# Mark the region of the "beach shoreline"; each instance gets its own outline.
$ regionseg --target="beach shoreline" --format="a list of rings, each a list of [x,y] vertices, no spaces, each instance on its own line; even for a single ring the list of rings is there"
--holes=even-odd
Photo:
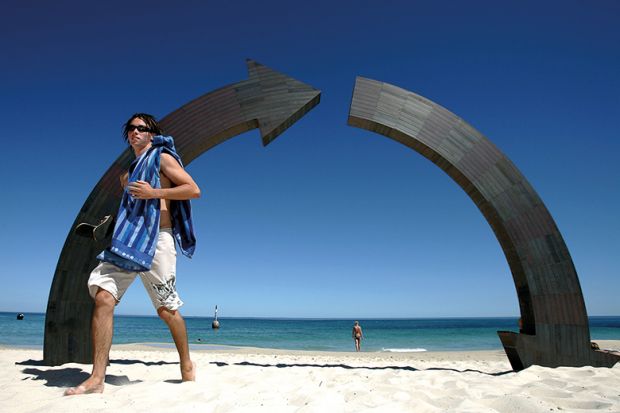
[[[505,356],[504,350],[500,348],[480,350],[476,349],[468,350],[425,350],[421,351],[415,350],[410,351],[366,350],[362,349],[361,353],[353,350],[347,351],[304,350],[264,347],[242,346],[220,344],[200,343],[189,343],[191,352],[197,351],[201,352],[206,351],[213,352],[271,354],[281,354],[346,356],[348,355],[363,356],[367,354],[375,355],[379,354],[394,355],[401,355],[405,358],[409,358],[413,355],[436,354],[455,355],[498,353]],[[117,350],[165,351],[170,351],[177,352],[173,342],[145,342],[143,343],[125,343],[112,345],[112,351]],[[592,339],[591,341],[597,343],[601,349],[620,352],[620,340],[604,340]],[[9,349],[40,350],[44,349],[42,345],[10,345],[0,343],[0,350]]]
[[[0,411],[15,412],[97,411],[117,409],[134,412],[176,412],[199,411],[229,412],[262,410],[271,412],[446,411],[532,412],[561,410],[568,411],[620,411],[620,363],[612,368],[572,367],[549,368],[533,366],[518,373],[513,372],[503,350],[455,351],[396,353],[384,352],[335,352],[269,349],[248,347],[206,348],[192,351],[192,358],[198,364],[197,382],[181,383],[177,355],[173,347],[156,343],[113,344],[104,393],[82,396],[62,397],[63,389],[80,383],[90,372],[90,364],[69,363],[52,367],[43,365],[42,349],[34,349],[0,346],[0,367],[4,373],[0,379]],[[598,340],[600,348],[620,348],[620,340]]]

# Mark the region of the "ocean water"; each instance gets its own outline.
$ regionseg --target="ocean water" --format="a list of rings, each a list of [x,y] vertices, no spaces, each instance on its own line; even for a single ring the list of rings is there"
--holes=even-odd
[[[354,320],[324,319],[302,319],[220,318],[220,330],[211,329],[212,317],[186,317],[189,340],[196,347],[202,344],[284,349],[330,351],[352,351],[354,347],[351,332]],[[461,318],[379,319],[359,320],[364,332],[362,351],[434,351],[502,349],[496,331],[501,330],[518,331],[516,317],[501,318]],[[117,315],[114,321],[114,344],[133,343],[172,343],[169,331],[163,322],[158,317]],[[24,320],[16,320],[16,313],[0,313],[0,345],[43,347],[45,314],[26,313]],[[593,339],[620,340],[620,316],[605,317],[590,317],[591,335]]]

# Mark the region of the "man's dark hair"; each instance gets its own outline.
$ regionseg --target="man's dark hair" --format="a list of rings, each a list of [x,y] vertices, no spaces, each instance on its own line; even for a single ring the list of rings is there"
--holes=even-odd
[[[128,135],[129,131],[128,128],[132,121],[137,118],[143,120],[149,129],[149,131],[155,135],[161,135],[164,133],[156,120],[152,115],[144,113],[135,113],[126,122],[123,127],[123,136],[126,142],[128,139]]]

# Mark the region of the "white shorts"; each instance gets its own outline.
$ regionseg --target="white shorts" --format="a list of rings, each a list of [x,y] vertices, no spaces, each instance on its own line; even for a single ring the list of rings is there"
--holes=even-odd
[[[144,272],[135,272],[126,270],[106,262],[102,262],[92,271],[88,281],[89,294],[94,299],[99,287],[111,293],[118,303],[137,275],[139,275],[156,310],[164,306],[170,310],[176,310],[183,304],[176,290],[176,251],[175,244],[171,229],[159,229],[159,236],[151,269]]]

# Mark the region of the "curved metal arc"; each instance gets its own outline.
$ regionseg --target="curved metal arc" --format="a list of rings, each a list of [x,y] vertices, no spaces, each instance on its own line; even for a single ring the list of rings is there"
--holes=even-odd
[[[553,219],[538,195],[512,162],[491,142],[462,119],[428,99],[392,85],[369,79],[357,77],[347,124],[384,135],[414,149],[440,167],[462,187],[478,207],[495,233],[505,255],[512,273],[519,301],[524,326],[520,334],[508,333],[500,335],[510,359],[516,369],[538,364],[551,366],[564,365],[608,365],[615,363],[614,358],[590,351],[588,320],[578,277],[569,253]]]

